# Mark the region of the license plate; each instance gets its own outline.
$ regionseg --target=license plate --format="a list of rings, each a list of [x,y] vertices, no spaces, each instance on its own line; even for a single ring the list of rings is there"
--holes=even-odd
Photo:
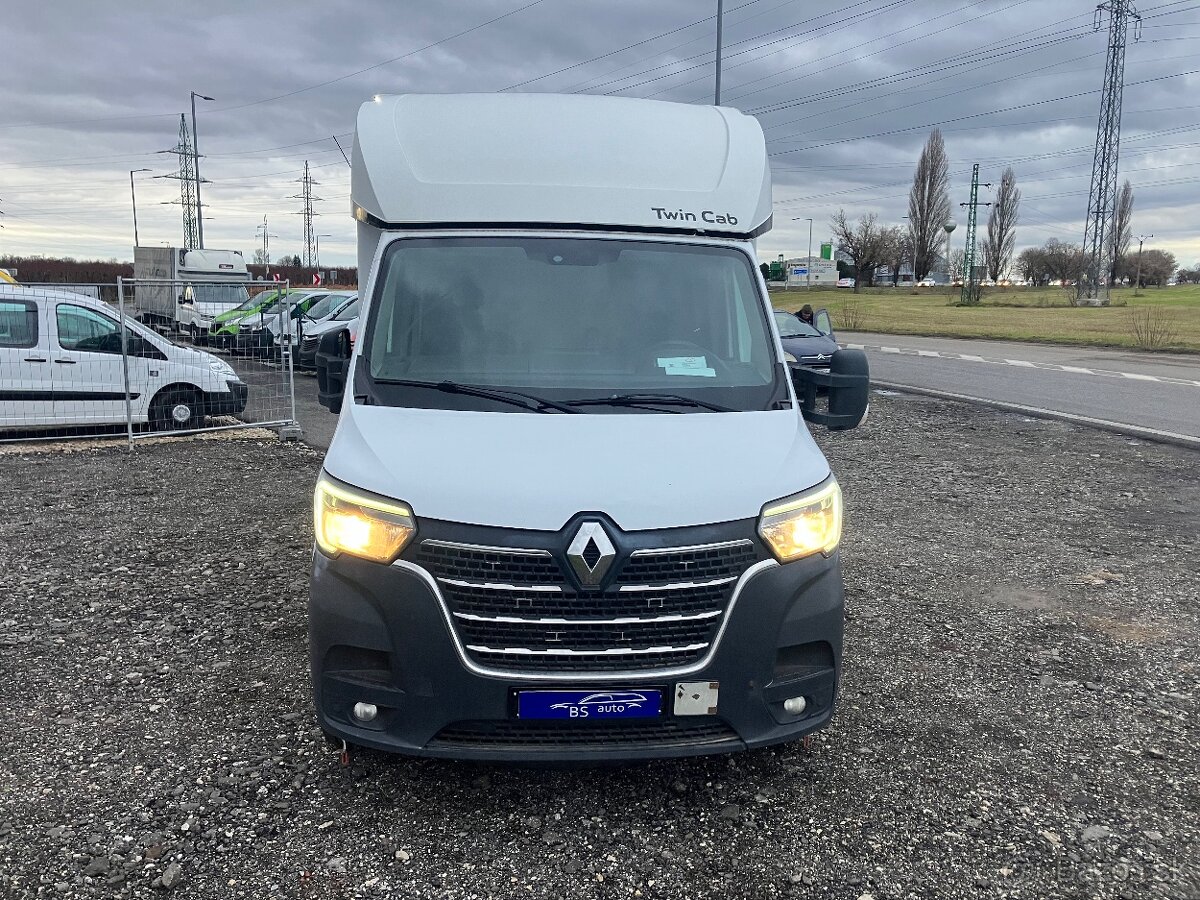
[[[662,690],[612,691],[582,691],[538,690],[518,692],[517,702],[518,719],[552,719],[585,720],[650,718],[659,717],[662,707]]]

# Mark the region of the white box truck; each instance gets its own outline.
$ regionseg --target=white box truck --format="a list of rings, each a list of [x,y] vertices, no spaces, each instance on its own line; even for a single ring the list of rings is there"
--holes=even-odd
[[[239,250],[189,250],[181,248],[137,246],[134,255],[134,277],[137,281],[132,302],[138,319],[148,324],[164,326],[190,335],[195,343],[202,343],[214,318],[249,300],[248,287],[251,277]]]
[[[852,429],[867,413],[868,379],[862,351],[836,351],[828,372],[788,367],[752,244],[771,224],[771,178],[759,122],[732,109],[606,97],[490,94],[382,97],[361,107],[351,169],[363,302],[356,339],[335,330],[320,339],[317,361],[321,402],[341,415],[314,494],[315,548],[310,591],[310,663],[319,723],[334,740],[408,754],[489,760],[609,760],[725,752],[801,738],[831,722],[842,661],[841,490],[805,421]]]

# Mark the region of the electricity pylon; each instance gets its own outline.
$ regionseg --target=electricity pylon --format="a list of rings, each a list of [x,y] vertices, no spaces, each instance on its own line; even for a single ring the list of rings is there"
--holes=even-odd
[[[303,217],[304,266],[309,267],[316,266],[315,233],[313,222],[313,217],[320,214],[314,212],[312,204],[323,199],[312,194],[312,187],[320,184],[310,176],[308,160],[306,161],[302,178],[297,180],[302,186],[302,194],[294,195],[290,199],[301,199],[304,207],[300,213]]]

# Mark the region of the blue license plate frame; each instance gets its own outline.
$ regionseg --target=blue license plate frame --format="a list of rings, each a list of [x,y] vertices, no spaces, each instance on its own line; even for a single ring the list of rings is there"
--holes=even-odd
[[[520,720],[560,720],[586,722],[658,718],[662,715],[664,691],[658,688],[625,690],[603,689],[594,690],[552,689],[518,690],[516,694],[516,713]]]

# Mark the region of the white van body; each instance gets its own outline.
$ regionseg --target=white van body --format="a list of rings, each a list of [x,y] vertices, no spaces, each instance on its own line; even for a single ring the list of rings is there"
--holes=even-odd
[[[142,282],[136,285],[132,302],[138,318],[145,322],[170,325],[199,339],[206,333],[214,318],[247,300],[251,277],[240,251],[215,249],[205,250],[164,247],[137,246],[134,255],[134,277]]]
[[[842,591],[836,539],[801,558],[777,559],[760,532],[774,504],[789,516],[812,497],[835,498],[840,536],[840,492],[801,415],[752,243],[771,224],[771,179],[759,122],[733,109],[592,96],[486,94],[379,97],[360,108],[352,164],[352,193],[363,287],[358,336],[349,353],[339,419],[317,491],[318,548],[314,560],[309,622],[313,684],[321,727],[347,741],[402,753],[482,759],[630,758],[720,752],[794,739],[829,723],[840,671]],[[349,503],[385,511],[393,523],[411,522],[411,540],[380,566],[323,539],[323,509]],[[587,698],[616,692],[653,699],[621,711],[650,717],[645,728],[595,724]],[[428,364],[452,358],[466,375],[388,375]],[[657,288],[674,288],[696,285],[707,320],[690,310],[686,288],[668,306]],[[715,590],[710,606],[687,608],[680,596]],[[556,721],[562,711],[590,720],[591,730]],[[505,332],[505,322],[528,311],[520,334]],[[439,298],[459,319],[439,325]],[[589,305],[579,306],[571,285],[587,285]],[[524,362],[530,380],[502,380]],[[317,356],[324,404],[329,370]],[[568,686],[579,698],[544,696]],[[554,321],[542,332],[537,310]]]
[[[36,428],[48,426],[118,424],[126,421],[125,363],[120,348],[121,321],[115,308],[94,298],[68,292],[0,285],[0,428]],[[241,413],[246,404],[247,388],[229,364],[212,354],[174,344],[127,316],[124,322],[132,351],[128,357],[128,386],[133,422],[170,430],[199,427],[206,415]]]

